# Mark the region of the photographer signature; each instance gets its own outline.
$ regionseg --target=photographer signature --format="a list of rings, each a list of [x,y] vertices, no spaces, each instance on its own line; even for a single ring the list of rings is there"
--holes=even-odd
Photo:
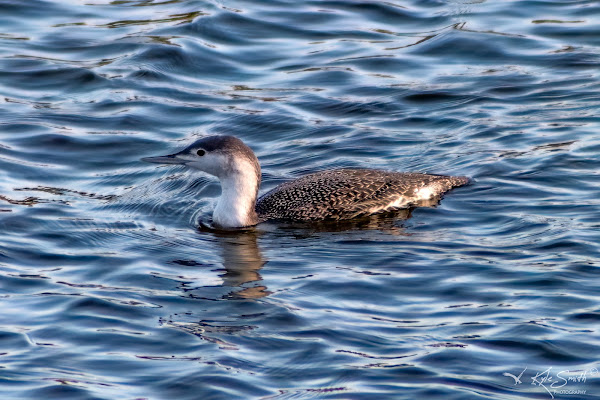
[[[554,394],[560,393],[563,394],[584,394],[586,390],[571,390],[567,391],[563,388],[570,383],[585,383],[588,377],[592,377],[600,375],[600,373],[597,368],[593,368],[584,370],[573,371],[567,370],[562,370],[553,374],[552,371],[553,367],[550,367],[545,370],[537,373],[531,377],[531,384],[537,386],[542,387],[554,400]],[[507,372],[502,373],[504,376],[511,377],[514,381],[514,386],[522,383],[521,378],[527,369],[527,366],[517,375]]]

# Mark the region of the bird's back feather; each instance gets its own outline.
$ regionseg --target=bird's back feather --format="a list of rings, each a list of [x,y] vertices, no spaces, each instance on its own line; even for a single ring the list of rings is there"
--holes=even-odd
[[[421,201],[438,196],[451,189],[468,183],[469,178],[415,173],[402,173],[368,169],[338,169],[314,173],[280,185],[259,198],[256,204],[256,211],[260,220],[276,219],[302,221],[319,220],[342,220],[411,206]]]

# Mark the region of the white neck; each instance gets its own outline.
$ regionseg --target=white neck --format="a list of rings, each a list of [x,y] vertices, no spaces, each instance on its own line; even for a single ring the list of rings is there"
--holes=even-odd
[[[223,177],[219,177],[221,184],[222,192],[213,213],[213,220],[217,225],[227,228],[242,227],[255,225],[258,221],[255,211],[255,206],[259,182],[254,167],[246,161],[243,161],[238,164],[233,172]]]

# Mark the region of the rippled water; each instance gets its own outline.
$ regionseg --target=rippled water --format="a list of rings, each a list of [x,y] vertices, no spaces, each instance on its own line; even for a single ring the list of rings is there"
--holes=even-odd
[[[398,2],[339,0],[284,1],[102,0],[28,1],[0,0],[0,339],[0,396],[4,399],[367,399],[600,398],[600,355],[598,285],[600,274],[600,117],[600,4],[595,1],[465,1],[417,0]],[[335,167],[367,167],[471,176],[475,183],[448,194],[438,207],[417,209],[405,215],[384,216],[342,225],[295,227],[267,224],[237,234],[198,229],[198,221],[208,221],[220,188],[215,179],[178,168],[143,164],[139,158],[178,150],[199,136],[218,133],[237,135],[255,149],[263,168],[263,191],[302,174]]]

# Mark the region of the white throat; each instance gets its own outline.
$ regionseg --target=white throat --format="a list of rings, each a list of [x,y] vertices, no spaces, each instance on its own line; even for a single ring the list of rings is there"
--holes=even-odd
[[[213,222],[222,227],[229,228],[251,226],[257,224],[257,218],[255,210],[255,206],[259,183],[254,166],[246,160],[242,160],[237,162],[233,171],[225,176],[219,177],[221,184],[222,192],[213,213]]]

